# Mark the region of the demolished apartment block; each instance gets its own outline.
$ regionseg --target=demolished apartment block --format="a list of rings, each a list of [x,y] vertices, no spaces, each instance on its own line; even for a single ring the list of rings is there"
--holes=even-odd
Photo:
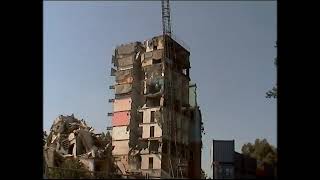
[[[173,177],[194,178],[200,178],[201,166],[201,116],[198,111],[200,111],[195,100],[195,85],[190,86],[192,100],[193,104],[189,104],[189,84],[190,80],[189,73],[190,64],[189,60],[190,52],[174,40],[166,35],[166,37],[173,45],[171,50],[173,56],[169,59],[164,60],[164,45],[163,36],[158,36],[149,40],[121,45],[116,48],[112,57],[112,62],[115,68],[111,68],[111,76],[115,76],[115,84],[109,87],[115,91],[115,98],[108,101],[113,103],[113,112],[108,114],[112,117],[112,144],[115,148],[112,152],[117,165],[123,174],[139,174],[153,178]]]
[[[109,141],[106,137],[101,137],[101,134],[94,134],[92,127],[87,126],[85,121],[76,119],[73,114],[70,116],[66,116],[60,115],[54,122],[50,130],[50,133],[47,137],[44,147],[44,156],[45,166],[50,167],[60,167],[63,161],[69,158],[75,158],[79,160],[89,171],[105,171],[107,176],[111,170],[113,166],[112,154],[111,153],[113,147],[111,145],[111,138]]]

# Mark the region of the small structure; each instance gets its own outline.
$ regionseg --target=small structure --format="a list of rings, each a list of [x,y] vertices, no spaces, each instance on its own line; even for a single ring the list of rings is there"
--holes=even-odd
[[[234,140],[213,140],[213,148],[212,146],[213,152],[213,178],[216,179],[234,179]]]
[[[212,156],[213,178],[216,179],[253,179],[257,178],[256,174],[257,166],[257,160],[249,156],[235,152],[234,147],[234,140],[213,140],[212,149],[213,151]]]

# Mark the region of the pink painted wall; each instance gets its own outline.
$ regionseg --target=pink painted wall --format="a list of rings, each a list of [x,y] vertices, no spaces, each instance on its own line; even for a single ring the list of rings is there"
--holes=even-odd
[[[112,119],[112,126],[118,126],[129,125],[130,115],[130,111],[125,111],[121,112],[114,112]]]
[[[122,111],[126,111],[131,110],[131,98],[126,98],[122,99],[115,99],[114,103],[113,104],[113,111],[115,112]]]

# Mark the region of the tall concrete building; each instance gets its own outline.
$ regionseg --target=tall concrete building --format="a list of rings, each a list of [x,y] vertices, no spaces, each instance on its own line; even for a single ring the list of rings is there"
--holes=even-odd
[[[135,42],[121,45],[116,48],[112,58],[112,62],[114,66],[111,70],[111,75],[115,77],[115,84],[109,87],[115,91],[115,98],[109,100],[113,105],[113,112],[108,114],[112,117],[112,145],[114,146],[113,155],[119,168],[123,174],[138,174],[152,178],[163,178],[167,177],[184,178],[200,178],[201,168],[201,113],[196,101],[196,88],[195,84],[191,84],[189,75],[190,63],[189,59],[190,55],[189,50],[176,40],[168,36],[161,35],[141,42]],[[164,49],[166,42],[170,42],[170,46],[166,48],[170,55],[165,55]]]

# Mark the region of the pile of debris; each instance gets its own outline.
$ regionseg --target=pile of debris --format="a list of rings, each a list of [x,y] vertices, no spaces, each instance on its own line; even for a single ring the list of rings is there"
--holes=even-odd
[[[84,120],[79,120],[75,118],[73,114],[70,116],[66,116],[60,115],[54,122],[51,128],[48,137],[45,133],[44,144],[44,162],[47,167],[60,167],[64,160],[72,158],[77,159],[90,171],[104,171],[109,172],[113,171],[113,164],[112,151],[113,149],[110,134],[105,135],[104,133],[98,134],[93,133],[94,129],[88,126]]]

